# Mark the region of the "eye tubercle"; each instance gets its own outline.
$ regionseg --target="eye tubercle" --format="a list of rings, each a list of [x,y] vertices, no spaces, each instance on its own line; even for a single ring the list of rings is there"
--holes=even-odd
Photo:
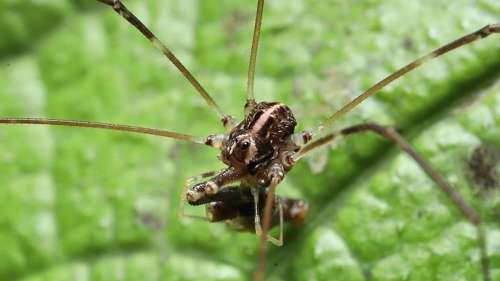
[[[257,155],[258,151],[257,147],[254,140],[253,139],[249,139],[251,140],[248,143],[248,147],[246,151],[245,162],[247,164],[249,164],[254,158]]]
[[[250,146],[250,142],[246,140],[244,141],[242,141],[239,145],[240,148],[244,150],[248,149]]]

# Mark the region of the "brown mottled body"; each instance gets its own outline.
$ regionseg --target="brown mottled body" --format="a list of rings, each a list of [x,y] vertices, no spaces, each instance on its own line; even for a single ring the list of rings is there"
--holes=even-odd
[[[235,228],[243,230],[254,229],[258,234],[260,230],[260,221],[263,217],[263,206],[257,203],[266,201],[264,190],[273,182],[279,183],[293,165],[292,155],[298,151],[300,146],[294,143],[293,137],[296,121],[291,110],[286,105],[275,102],[261,102],[254,105],[242,121],[231,129],[228,135],[222,136],[210,136],[205,143],[213,144],[215,137],[219,139],[221,152],[220,159],[229,167],[207,181],[199,183],[190,188],[186,193],[187,202],[192,205],[209,204],[207,215],[211,221],[226,221]],[[307,204],[303,202],[295,207],[298,200],[287,198],[276,197],[272,206],[273,218],[274,225],[280,222],[279,217],[286,222],[294,219],[292,213],[301,213],[303,217],[307,212]],[[235,192],[233,187],[226,186],[235,182],[239,182],[240,193]],[[252,210],[252,221],[249,220],[248,211]]]
[[[260,102],[249,113],[244,120],[232,129],[222,149],[221,160],[228,165],[242,166],[251,176],[267,182],[266,176],[262,172],[273,162],[282,162],[283,169],[287,171],[291,168],[285,161],[280,161],[288,154],[296,152],[299,148],[292,142],[291,137],[294,132],[296,121],[291,110],[286,105],[279,103]]]
[[[229,167],[209,180],[195,185],[186,193],[188,203],[195,205],[206,196],[215,194],[225,186],[239,180],[242,186],[252,188],[258,188],[262,186],[268,186],[273,178],[281,180],[291,168],[293,164],[291,157],[300,147],[293,142],[292,137],[296,125],[296,121],[291,110],[286,106],[280,103],[270,102],[260,102],[248,113],[244,120],[231,129],[228,135],[224,137],[220,148],[221,152],[220,159]],[[214,138],[208,137],[207,142],[212,143]]]

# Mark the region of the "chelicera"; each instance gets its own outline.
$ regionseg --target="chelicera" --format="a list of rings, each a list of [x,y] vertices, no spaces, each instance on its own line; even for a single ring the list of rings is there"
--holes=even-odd
[[[308,205],[304,200],[275,196],[275,190],[285,176],[302,157],[315,150],[340,138],[360,133],[371,132],[397,145],[417,162],[426,173],[449,198],[469,222],[476,226],[481,258],[481,267],[484,280],[491,280],[485,234],[482,228],[480,216],[450,185],[440,174],[433,169],[397,131],[392,128],[370,123],[357,125],[331,132],[325,131],[340,117],[389,84],[430,60],[494,33],[500,33],[500,24],[488,25],[447,44],[411,62],[384,78],[338,110],[317,127],[301,132],[295,132],[296,120],[290,108],[279,102],[256,102],[253,89],[256,60],[263,14],[264,0],[258,0],[248,72],[247,95],[244,107],[246,117],[239,122],[224,112],[192,74],[162,42],[131,12],[127,8],[121,0],[97,0],[102,3],[109,6],[138,30],[158,49],[169,59],[219,117],[227,132],[202,138],[164,130],[116,124],[82,121],[39,118],[0,118],[0,124],[39,124],[107,129],[160,136],[209,146],[220,150],[220,160],[228,167],[219,172],[207,172],[187,180],[182,194],[180,211],[182,215],[184,202],[194,205],[206,205],[208,220],[214,222],[224,221],[237,230],[255,232],[261,239],[259,254],[259,265],[256,271],[256,280],[263,280],[266,240],[278,245],[283,245],[283,236],[282,227],[285,222],[300,223],[305,219],[308,211]],[[269,237],[268,232],[272,226],[280,226],[279,238]]]

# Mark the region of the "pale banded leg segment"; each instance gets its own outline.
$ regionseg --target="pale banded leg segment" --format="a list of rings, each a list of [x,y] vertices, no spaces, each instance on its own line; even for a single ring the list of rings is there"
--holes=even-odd
[[[218,184],[211,180],[205,182],[194,185],[193,187],[186,191],[186,198],[189,203],[193,205],[198,205],[198,201],[200,201],[205,197],[208,195],[212,195],[217,193],[221,187]]]
[[[189,187],[194,185],[196,183],[204,179],[212,176],[216,174],[218,172],[214,171],[210,171],[212,172],[207,172],[199,175],[187,178],[183,187],[182,194],[181,192],[180,199],[180,204],[178,214],[181,218],[185,217],[197,219],[207,220],[207,218],[202,216],[194,215],[187,214],[185,213],[186,195],[188,192]]]
[[[216,135],[210,135],[205,139],[204,144],[205,144],[209,146],[220,149],[223,145],[224,141],[226,140],[228,136],[224,134],[220,134]]]
[[[304,131],[303,132],[295,133],[292,136],[292,140],[295,145],[299,147],[303,147],[305,145],[312,139],[312,135],[310,132]]]
[[[236,181],[240,180],[245,175],[245,171],[243,171],[234,167],[229,167],[216,174],[210,180],[196,184],[188,190],[185,193],[187,201],[190,205],[199,205],[207,203],[208,197],[217,193],[223,188],[229,184]]]

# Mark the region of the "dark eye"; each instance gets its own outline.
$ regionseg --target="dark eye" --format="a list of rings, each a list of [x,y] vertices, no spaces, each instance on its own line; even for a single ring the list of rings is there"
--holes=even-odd
[[[239,146],[241,149],[245,150],[249,148],[250,144],[248,141],[243,141],[245,142],[241,142]]]

